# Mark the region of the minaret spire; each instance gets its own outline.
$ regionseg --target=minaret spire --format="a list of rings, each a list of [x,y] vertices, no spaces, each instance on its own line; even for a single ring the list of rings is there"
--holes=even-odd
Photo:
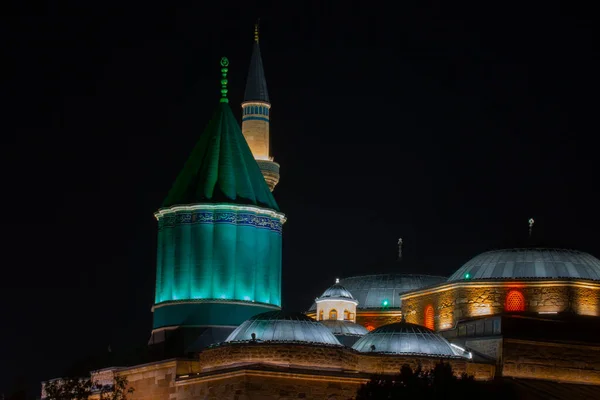
[[[259,20],[254,26],[254,41],[253,48],[242,108],[243,112],[242,119],[242,131],[270,189],[272,192],[279,179],[279,164],[275,163],[271,154],[270,145],[270,113],[271,105],[268,93],[259,44]]]

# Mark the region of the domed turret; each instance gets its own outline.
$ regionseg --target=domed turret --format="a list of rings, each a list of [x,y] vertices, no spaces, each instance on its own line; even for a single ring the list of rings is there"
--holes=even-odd
[[[358,302],[346,288],[340,284],[339,279],[336,278],[335,284],[325,290],[323,294],[315,300],[317,311],[317,320],[321,321],[330,320],[336,321],[335,320],[355,322],[356,318],[356,309]]]
[[[364,336],[355,343],[352,348],[360,352],[369,352],[399,354],[419,354],[435,356],[457,356],[448,341],[431,330],[422,326],[401,321],[397,323],[382,326]]]
[[[266,342],[282,342],[293,343],[298,342],[315,343],[331,345],[340,345],[340,343],[328,328],[302,313],[294,312],[273,311],[259,314],[252,317],[244,322],[231,333],[225,342],[255,341]]]

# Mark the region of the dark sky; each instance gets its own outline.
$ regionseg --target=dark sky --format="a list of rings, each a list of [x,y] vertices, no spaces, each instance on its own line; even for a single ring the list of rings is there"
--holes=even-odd
[[[592,11],[550,1],[533,6],[501,2],[472,9],[433,5],[384,9],[371,2],[359,8],[346,1],[343,6],[308,5],[256,7],[250,2],[228,2],[220,8],[209,8],[202,2],[182,2],[189,6],[153,5],[146,2],[98,2],[64,1],[10,9],[2,18],[2,186],[3,190],[0,371],[0,391],[9,392],[14,379],[23,375],[34,390],[39,380],[55,377],[78,358],[111,347],[117,350],[146,343],[150,333],[155,270],[156,223],[153,216],[219,101],[219,57],[230,57],[230,103],[238,116],[250,57],[254,19],[261,16],[261,46],[273,109],[271,129],[274,157],[281,165],[281,181],[274,194],[289,219],[284,228],[283,303],[288,309],[303,309],[338,276],[395,271],[450,274],[471,257],[488,249],[527,244],[527,218],[536,218],[535,243],[581,249],[600,257],[596,159],[598,55],[592,49]],[[405,260],[398,266],[394,261],[398,236],[405,240]]]

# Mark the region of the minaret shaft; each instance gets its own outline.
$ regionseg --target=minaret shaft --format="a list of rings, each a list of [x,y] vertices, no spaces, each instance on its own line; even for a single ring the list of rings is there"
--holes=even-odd
[[[269,129],[270,122],[269,118],[270,104],[266,102],[252,101],[242,103],[243,114],[242,119],[242,132],[256,160],[265,160],[272,161],[270,154],[270,134]]]

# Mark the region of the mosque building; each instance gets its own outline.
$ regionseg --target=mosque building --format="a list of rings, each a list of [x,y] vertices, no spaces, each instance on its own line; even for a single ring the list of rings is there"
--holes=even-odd
[[[283,227],[286,220],[272,193],[279,180],[279,164],[275,163],[270,148],[270,104],[256,28],[242,111],[241,130],[228,101],[228,59],[221,59],[221,96],[215,112],[156,215],[158,230],[156,283],[152,330],[148,345],[161,355],[155,361],[136,365],[112,367],[90,372],[93,379],[110,385],[115,375],[125,376],[135,390],[130,400],[246,399],[351,399],[373,374],[397,374],[402,365],[432,367],[441,360],[451,364],[456,374],[467,373],[479,380],[512,379],[518,387],[532,392],[567,388],[574,398],[579,393],[600,393],[600,261],[592,255],[574,250],[527,248],[490,251],[477,255],[449,277],[394,273],[341,277],[330,286],[323,281],[323,291],[305,313],[281,310],[282,244]]]

